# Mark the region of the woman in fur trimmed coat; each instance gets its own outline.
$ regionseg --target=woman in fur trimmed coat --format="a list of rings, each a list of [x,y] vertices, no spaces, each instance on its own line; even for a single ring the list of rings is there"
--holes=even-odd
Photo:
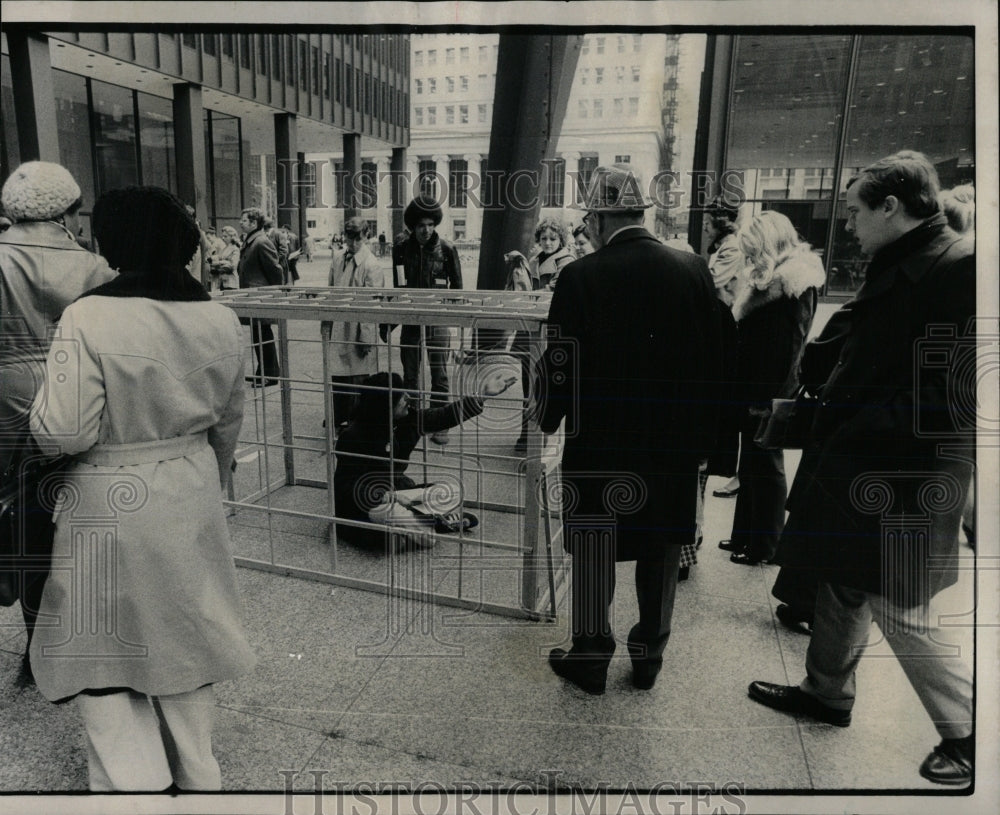
[[[753,440],[760,421],[774,398],[791,397],[798,387],[797,372],[799,359],[815,313],[819,289],[826,279],[821,261],[808,244],[801,241],[788,217],[776,211],[760,212],[739,234],[740,245],[748,261],[746,283],[732,306],[738,332],[736,396],[742,407],[739,476],[740,484],[731,537],[719,546],[732,552],[731,561],[749,566],[773,559],[784,521],[787,488],[782,450],[762,450]]]

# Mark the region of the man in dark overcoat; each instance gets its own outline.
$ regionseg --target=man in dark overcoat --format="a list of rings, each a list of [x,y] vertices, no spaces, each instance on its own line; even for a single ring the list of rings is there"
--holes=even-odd
[[[616,645],[610,617],[617,561],[636,561],[635,578],[640,618],[627,637],[635,687],[651,689],[662,666],[662,656],[670,631],[681,546],[693,540],[699,463],[712,449],[716,408],[712,395],[721,370],[721,339],[713,285],[704,259],[663,245],[642,226],[644,210],[651,205],[634,170],[626,163],[598,169],[588,195],[586,223],[595,252],[566,265],[555,288],[548,318],[551,335],[539,368],[542,431],[553,434],[565,419],[564,482],[564,545],[572,557],[572,650],[553,649],[548,660],[556,673],[591,694],[604,693],[608,667]]]
[[[265,231],[265,216],[259,208],[248,208],[242,212],[240,224],[244,235],[238,269],[241,289],[282,284],[285,276],[277,248]],[[278,384],[280,369],[276,345],[271,324],[264,320],[253,318],[251,322],[252,341],[257,359],[257,368],[253,377],[247,377],[254,388]]]
[[[943,739],[919,769],[932,782],[956,785],[968,783],[972,775],[972,675],[966,658],[946,646],[932,598],[957,581],[959,524],[970,479],[976,404],[975,335],[970,335],[975,308],[975,259],[973,241],[952,232],[938,206],[939,184],[935,168],[923,154],[905,150],[867,166],[849,182],[846,197],[847,225],[870,260],[863,286],[824,332],[822,353],[804,357],[803,383],[821,383],[819,411],[787,504],[796,541],[784,555],[789,567],[812,571],[819,582],[804,681],[796,687],[753,681],[748,694],[759,703],[847,727],[855,697],[855,672],[870,637],[873,617]]]

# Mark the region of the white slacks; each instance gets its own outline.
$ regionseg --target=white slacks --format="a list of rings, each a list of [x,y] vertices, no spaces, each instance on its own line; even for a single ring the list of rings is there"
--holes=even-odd
[[[212,751],[211,736],[215,713],[215,695],[211,685],[178,695],[152,697],[130,691],[100,696],[81,694],[75,697],[84,722],[88,756],[89,786],[91,791],[162,791],[174,783],[183,790],[221,790],[221,772]]]
[[[972,734],[972,673],[966,660],[947,646],[933,603],[912,608],[902,608],[891,604],[882,596],[839,585],[819,583],[811,639],[806,658],[807,676],[800,685],[801,690],[817,698],[832,709],[851,710],[855,696],[855,672],[871,635],[871,623],[874,619],[942,738],[962,738]]]

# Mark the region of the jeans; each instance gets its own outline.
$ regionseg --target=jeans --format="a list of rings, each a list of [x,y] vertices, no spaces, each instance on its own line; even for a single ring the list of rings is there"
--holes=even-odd
[[[448,328],[443,326],[423,326],[404,325],[401,330],[400,339],[400,355],[403,368],[404,389],[415,392],[420,390],[421,380],[420,374],[422,354],[420,345],[421,329],[425,329],[424,334],[428,355],[431,380],[432,404],[443,405],[448,401],[449,383],[447,366],[450,347],[450,333]]]

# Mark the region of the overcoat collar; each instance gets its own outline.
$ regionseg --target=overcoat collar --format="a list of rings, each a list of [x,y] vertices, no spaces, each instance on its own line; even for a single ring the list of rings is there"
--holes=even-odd
[[[69,230],[59,223],[48,221],[28,221],[15,223],[0,235],[0,243],[56,249],[60,250],[85,251],[75,240]]]
[[[891,289],[895,282],[897,273],[902,273],[913,283],[918,282],[935,264],[940,257],[954,244],[963,238],[948,227],[946,217],[940,213],[924,221],[916,227],[879,251],[874,255],[867,268],[865,280],[854,299],[859,302],[881,295]]]
[[[637,225],[623,228],[614,234],[611,239],[605,246],[607,247],[617,245],[629,241],[640,239],[649,239],[659,243],[659,241],[647,230],[641,226]]]

